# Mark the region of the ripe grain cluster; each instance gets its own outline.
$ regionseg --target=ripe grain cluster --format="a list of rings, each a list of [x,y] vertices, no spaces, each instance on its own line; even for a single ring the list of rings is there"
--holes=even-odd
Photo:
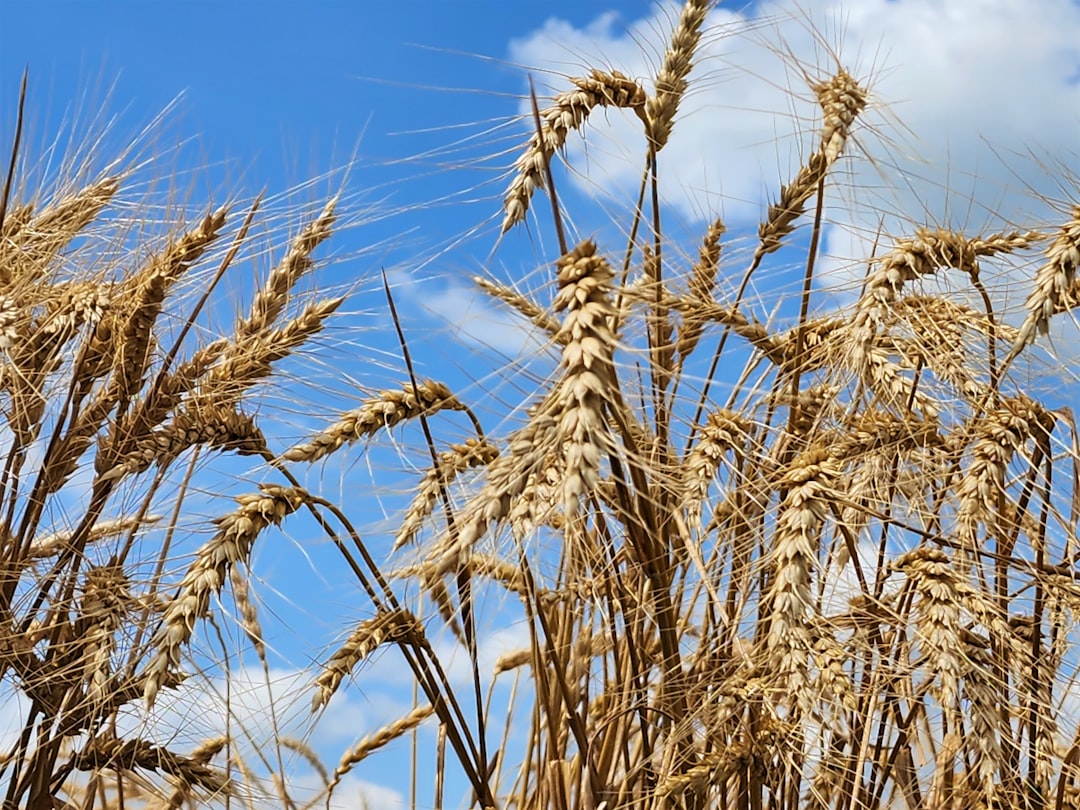
[[[129,807],[157,784],[163,807],[226,801],[252,786],[244,765],[216,738],[187,753],[116,735],[115,718],[126,704],[158,701],[181,680],[185,652],[224,591],[233,592],[246,633],[266,661],[245,575],[254,543],[302,510],[313,514],[356,578],[363,613],[311,678],[313,709],[325,707],[379,648],[395,648],[412,672],[419,700],[402,718],[362,738],[325,777],[321,804],[360,763],[425,723],[435,726],[432,773],[418,773],[439,807],[461,803],[446,785],[463,777],[470,808],[561,808],[837,808],[1065,808],[1080,804],[1080,721],[1075,710],[1079,444],[1070,410],[1048,405],[1030,379],[1040,334],[1080,302],[1080,188],[1062,221],[995,233],[962,233],[929,223],[906,234],[883,234],[851,304],[826,311],[814,306],[817,255],[832,175],[849,155],[873,90],[836,60],[808,83],[821,117],[803,165],[776,192],[748,249],[728,245],[724,221],[713,215],[694,256],[668,236],[657,185],[708,22],[709,2],[687,0],[651,82],[593,69],[538,109],[504,195],[502,233],[531,222],[554,233],[549,286],[531,294],[488,279],[478,289],[546,337],[559,367],[518,405],[522,418],[485,426],[476,413],[482,382],[464,392],[415,375],[403,333],[404,374],[302,442],[277,447],[248,403],[287,355],[307,349],[342,300],[291,297],[334,224],[334,201],[299,230],[230,334],[199,343],[162,316],[195,325],[203,297],[173,297],[184,282],[209,293],[247,239],[250,216],[213,209],[128,263],[88,262],[81,234],[109,235],[105,213],[125,179],[111,173],[50,195],[13,195],[0,212],[0,379],[6,439],[0,486],[0,672],[31,704],[19,743],[0,760],[10,806]],[[560,212],[553,165],[599,107],[627,109],[641,125],[642,191],[616,245],[576,238],[534,198],[544,190]],[[362,455],[389,433],[424,468],[380,559],[352,528],[348,508],[302,486],[293,470],[341,454]],[[179,573],[169,544],[184,490],[169,492],[170,515],[155,514],[169,468],[210,452],[256,456],[278,479],[241,496]],[[772,318],[747,291],[773,257],[797,279],[787,322]],[[1035,266],[1025,306],[1015,312],[994,305],[984,285],[1007,256]],[[484,670],[483,632],[512,616],[522,643]],[[464,688],[448,674],[447,635],[470,661],[472,682]],[[79,471],[87,497],[77,512],[57,506]],[[497,685],[514,682],[508,718],[491,708]],[[278,773],[280,803],[290,807],[286,773]],[[924,282],[952,276],[954,294]]]

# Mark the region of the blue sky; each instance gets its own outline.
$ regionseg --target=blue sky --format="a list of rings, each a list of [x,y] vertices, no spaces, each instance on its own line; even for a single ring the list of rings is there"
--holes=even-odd
[[[401,372],[380,369],[380,349],[392,364],[395,345],[374,280],[385,266],[397,286],[423,372],[465,386],[499,372],[498,353],[515,354],[523,336],[497,309],[474,300],[467,276],[482,270],[538,287],[553,252],[543,226],[511,237],[492,258],[505,173],[527,132],[520,120],[528,65],[543,86],[596,65],[650,78],[677,8],[639,0],[415,0],[411,2],[28,2],[0,0],[0,144],[9,144],[19,80],[25,65],[30,69],[30,144],[45,144],[69,117],[117,116],[106,144],[118,148],[180,96],[157,136],[158,152],[184,170],[202,169],[208,179],[190,185],[192,206],[220,200],[227,187],[249,197],[265,187],[271,196],[354,161],[344,192],[355,213],[363,221],[331,239],[327,255],[342,259],[326,271],[335,285],[367,277],[320,373],[350,376],[321,382],[327,415],[356,405],[352,378],[374,387],[398,384]],[[870,252],[864,233],[882,217],[893,234],[910,227],[896,212],[979,231],[1004,229],[1012,220],[1058,222],[1070,171],[1080,175],[1080,4],[1073,0],[949,0],[854,0],[779,2],[723,6],[709,19],[714,33],[740,26],[752,33],[709,36],[663,168],[671,229],[692,245],[706,220],[721,213],[730,221],[732,243],[747,239],[780,181],[791,176],[812,135],[812,112],[798,71],[756,42],[783,40],[804,64],[823,64],[824,40],[857,76],[871,78],[875,96],[848,170],[851,188],[866,180],[884,189],[868,208],[847,204],[842,187],[833,204],[822,266],[841,299],[851,283],[849,262]],[[257,591],[277,620],[275,663],[285,694],[300,694],[296,718],[309,701],[305,667],[367,608],[327,548],[296,532],[293,543],[260,547]],[[641,161],[632,122],[614,115],[596,119],[586,146],[575,142],[568,152],[580,172],[560,187],[582,232],[612,236]],[[356,689],[341,697],[311,740],[331,764],[349,742],[408,708],[405,669],[391,653],[363,674]],[[400,497],[358,499],[349,482],[367,465],[359,450],[311,476],[357,507],[377,549],[389,548],[378,524]],[[356,770],[376,805],[392,807],[404,794],[405,747]],[[1024,298],[1024,268],[1005,268],[996,292],[1014,304]],[[517,643],[512,628],[495,626],[489,638],[488,660]],[[316,202],[341,186],[335,178],[294,194],[302,203]],[[477,406],[496,416],[513,399],[510,387]],[[763,278],[762,296],[789,283],[779,265]],[[313,427],[323,416],[309,411],[280,418]],[[391,449],[373,458],[376,470],[401,464]],[[1064,331],[1060,350],[1075,358],[1075,335]],[[812,37],[804,14],[822,34]],[[252,707],[264,705],[254,687]]]

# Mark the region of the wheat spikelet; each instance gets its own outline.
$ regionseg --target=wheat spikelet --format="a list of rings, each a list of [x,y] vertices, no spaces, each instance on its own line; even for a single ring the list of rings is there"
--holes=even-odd
[[[708,319],[700,308],[715,303],[713,295],[719,264],[721,249],[720,241],[725,231],[725,227],[721,219],[717,218],[709,226],[699,252],[699,258],[692,268],[688,282],[688,294],[677,309],[681,310],[682,322],[679,329],[675,346],[681,364],[696,348]]]
[[[373,435],[380,430],[389,429],[405,421],[442,410],[463,410],[464,407],[444,384],[432,381],[418,383],[415,390],[411,384],[405,384],[402,390],[391,389],[382,391],[374,397],[368,399],[358,408],[342,415],[337,422],[324,430],[309,442],[291,448],[282,455],[284,459],[297,462],[314,462],[332,453],[345,444],[350,444]]]
[[[512,533],[515,539],[522,540],[540,525],[547,525],[560,530],[565,524],[562,514],[558,511],[561,486],[563,475],[561,458],[553,453],[547,457],[539,467],[528,475],[521,492],[512,502],[508,517]]]
[[[975,438],[971,452],[971,462],[960,481],[957,492],[959,503],[957,519],[959,541],[962,549],[973,554],[978,545],[978,528],[980,524],[986,527],[988,535],[994,535],[999,517],[999,504],[1005,500],[1007,468],[1014,455],[1029,439],[1049,435],[1055,424],[1055,417],[1025,395],[1002,400],[1002,407],[986,415],[975,427]]]
[[[240,616],[241,626],[261,661],[265,659],[265,643],[263,639],[263,633],[255,605],[251,599],[248,578],[241,569],[241,563],[230,566],[229,575],[233,596]]]
[[[815,714],[820,717],[822,725],[840,736],[848,734],[848,718],[858,711],[858,699],[852,675],[845,669],[854,658],[849,645],[838,642],[835,630],[828,621],[820,620],[815,623],[812,656],[816,674],[814,687],[817,693]]]
[[[1001,749],[998,738],[999,719],[996,715],[997,696],[993,684],[994,666],[987,641],[969,632],[964,634],[965,642],[964,658],[968,664],[962,687],[962,697],[970,703],[971,734],[965,737],[965,745],[970,751],[974,774],[978,781],[984,801],[991,807],[996,795],[996,775],[997,765],[1001,760]]]
[[[238,497],[239,509],[215,520],[218,530],[214,537],[199,549],[196,559],[181,581],[178,592],[168,604],[153,642],[155,653],[145,671],[144,699],[152,707],[165,674],[179,665],[181,649],[190,639],[195,623],[207,614],[211,595],[221,592],[226,574],[231,566],[248,559],[253,544],[259,533],[271,525],[277,525],[302,504],[302,496],[297,490],[273,485],[262,485],[259,494],[249,494]]]
[[[374,617],[360,622],[346,641],[332,656],[316,679],[316,692],[312,699],[312,712],[327,705],[343,679],[349,674],[356,665],[367,657],[378,647],[387,643],[402,643],[422,638],[422,629],[415,617],[406,610],[395,610],[380,613]]]
[[[688,0],[683,6],[678,24],[674,30],[655,82],[657,92],[646,100],[645,107],[646,130],[653,152],[659,152],[668,141],[679,104],[688,86],[687,78],[692,66],[692,61],[701,37],[701,29],[713,0]]]
[[[132,303],[119,337],[119,345],[114,348],[115,356],[112,380],[118,401],[127,401],[142,385],[152,343],[152,331],[166,296],[182,274],[193,266],[217,238],[226,221],[226,211],[223,207],[207,215],[195,230],[188,232],[168,246],[164,252],[133,278]]]
[[[919,618],[917,629],[919,639],[926,649],[935,678],[933,691],[945,714],[946,729],[955,729],[960,715],[959,695],[960,685],[965,669],[960,600],[956,591],[956,579],[951,569],[951,559],[942,551],[926,547],[921,547],[901,555],[892,566],[912,579],[919,596],[916,607]]]
[[[220,360],[202,377],[199,395],[203,399],[219,402],[238,401],[245,390],[272,373],[274,363],[278,362],[306,343],[323,329],[326,321],[343,303],[344,298],[338,297],[308,303],[296,317],[277,328],[264,330],[248,340],[230,344],[222,353]]]
[[[630,108],[640,112],[646,102],[646,94],[637,82],[616,71],[609,72],[593,70],[588,77],[575,77],[570,80],[576,89],[555,95],[551,106],[540,112],[540,131],[532,135],[524,152],[516,161],[514,167],[515,173],[504,199],[503,234],[524,218],[535,189],[545,187],[545,169],[552,156],[564,146],[570,133],[580,128],[593,110],[598,107]]]
[[[85,576],[79,614],[75,624],[75,634],[81,645],[82,673],[80,679],[86,686],[86,699],[93,707],[99,707],[106,701],[111,686],[112,670],[111,661],[116,648],[116,632],[120,627],[132,603],[128,579],[122,567],[116,561],[106,565],[90,567]]]
[[[511,513],[511,506],[520,499],[541,466],[550,455],[556,433],[557,423],[546,401],[532,411],[529,422],[512,436],[506,450],[488,466],[487,480],[479,492],[466,503],[459,520],[456,535],[449,532],[429,550],[426,559],[434,565],[433,573],[439,576],[459,570],[472,554],[476,544],[492,524],[496,524],[506,519]]]
[[[426,472],[420,483],[419,491],[407,510],[397,531],[392,551],[396,551],[414,540],[427,518],[431,515],[440,492],[446,487],[462,472],[469,468],[489,465],[498,456],[498,449],[485,440],[470,438],[465,443],[451,445],[450,449],[440,455],[437,465]]]

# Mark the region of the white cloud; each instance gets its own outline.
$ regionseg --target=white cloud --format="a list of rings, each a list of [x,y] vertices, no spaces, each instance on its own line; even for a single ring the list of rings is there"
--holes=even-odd
[[[825,231],[823,271],[837,284],[857,281],[865,269],[844,267],[871,254],[879,226],[890,235],[908,234],[915,224],[940,224],[973,232],[1011,229],[1015,223],[1056,225],[1063,220],[1060,203],[1076,193],[1080,156],[1080,5],[1071,0],[795,0],[757,3],[744,13],[717,6],[712,12],[671,140],[660,156],[661,194],[670,207],[692,222],[722,215],[732,228],[753,226],[814,145],[818,117],[803,71],[815,79],[827,77],[838,62],[870,87],[871,99],[827,197],[829,226]],[[581,30],[557,19],[511,45],[511,60],[550,72],[549,91],[567,89],[566,75],[582,75],[591,67],[615,68],[650,85],[679,9],[668,3],[646,19],[619,26],[617,17],[605,15]],[[643,138],[636,118],[599,112],[590,120],[584,136],[567,147],[577,187],[599,198],[609,195],[631,205],[641,173]],[[1003,289],[1014,307],[1027,292],[1014,273],[1002,276]]]
[[[799,66],[776,52],[780,43],[817,78],[835,67],[827,51],[835,50],[845,68],[871,85],[874,103],[863,120],[896,146],[885,146],[864,129],[860,139],[875,156],[927,177],[924,182],[911,177],[934,219],[944,216],[942,193],[926,194],[933,187],[947,186],[964,199],[953,215],[963,215],[972,191],[984,196],[983,203],[998,211],[1001,189],[1019,189],[1025,181],[1047,190],[1042,169],[1030,161],[1002,161],[1027,149],[1076,163],[1080,121],[1080,6],[1070,0],[951,0],[947,3],[924,0],[784,0],[756,5],[751,15],[717,7],[712,13],[675,131],[661,157],[666,197],[692,218],[716,211],[719,201],[709,195],[722,194],[725,213],[734,220],[758,217],[763,191],[774,194],[778,180],[789,177],[812,140],[796,137],[801,132],[812,137],[814,109]],[[557,19],[511,46],[512,60],[559,74],[579,75],[592,67],[612,67],[647,81],[653,75],[678,10],[664,5],[653,17],[618,28],[611,14],[580,31]],[[637,183],[640,167],[641,139],[634,120],[601,116],[590,122],[588,162],[594,175],[624,184]],[[575,162],[583,155],[580,142],[570,148]],[[565,90],[566,82],[555,76],[551,84]],[[899,185],[909,178],[892,177]]]

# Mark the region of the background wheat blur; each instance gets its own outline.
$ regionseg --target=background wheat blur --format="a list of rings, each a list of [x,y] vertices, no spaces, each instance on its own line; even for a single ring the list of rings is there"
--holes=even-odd
[[[1076,678],[1078,444],[1072,411],[1041,402],[1039,337],[1080,303],[1080,191],[1073,177],[1058,219],[991,233],[960,233],[927,221],[902,234],[879,233],[844,307],[820,307],[819,244],[833,177],[853,147],[874,88],[839,59],[799,67],[820,113],[802,166],[776,190],[753,243],[729,245],[721,217],[701,232],[695,255],[668,233],[659,184],[711,3],[691,0],[683,6],[656,74],[644,81],[597,65],[536,106],[505,193],[500,232],[532,227],[552,246],[544,285],[478,279],[479,290],[521,317],[559,360],[555,373],[516,381],[514,411],[485,425],[487,386],[505,399],[507,370],[476,367],[467,391],[417,375],[389,286],[386,301],[401,353],[401,375],[299,443],[265,431],[259,399],[294,353],[312,354],[343,297],[300,292],[320,244],[334,233],[338,200],[287,223],[289,237],[269,248],[253,239],[260,203],[141,223],[113,215],[131,170],[126,160],[43,189],[21,184],[18,137],[0,206],[0,330],[4,460],[0,481],[0,671],[31,705],[18,744],[0,761],[5,807],[84,808],[214,806],[322,806],[351,769],[424,723],[438,726],[432,752],[413,736],[414,770],[400,781],[429,785],[437,807],[461,805],[446,783],[465,777],[468,806],[488,808],[1063,808],[1080,806],[1080,732]],[[323,791],[301,800],[292,795],[282,750],[317,759],[302,741],[278,735],[259,741],[260,763],[247,762],[228,735],[179,748],[148,742],[123,717],[167,700],[182,680],[193,640],[231,602],[249,645],[268,668],[258,609],[247,588],[254,544],[306,512],[356,578],[360,618],[320,663],[309,690],[316,715],[379,648],[395,647],[415,678],[416,707],[321,768]],[[557,162],[568,142],[602,110],[626,110],[641,126],[641,182],[615,244],[582,237],[559,199]],[[391,558],[379,559],[354,527],[356,504],[303,484],[305,469],[339,453],[362,457],[389,440],[419,468],[411,503],[395,517]],[[238,458],[237,478],[264,481],[218,509],[192,555],[175,552],[199,520],[186,512],[192,478],[210,456]],[[228,330],[213,330],[214,299],[229,273],[254,255],[273,257],[257,291]],[[522,627],[522,648],[484,667],[478,637],[497,620]],[[1006,263],[1031,267],[1022,308],[1003,307],[993,293]],[[469,657],[472,685],[463,689],[449,675],[444,633]],[[786,291],[776,312],[755,295],[765,273]],[[509,707],[494,706],[495,683],[513,681]]]

